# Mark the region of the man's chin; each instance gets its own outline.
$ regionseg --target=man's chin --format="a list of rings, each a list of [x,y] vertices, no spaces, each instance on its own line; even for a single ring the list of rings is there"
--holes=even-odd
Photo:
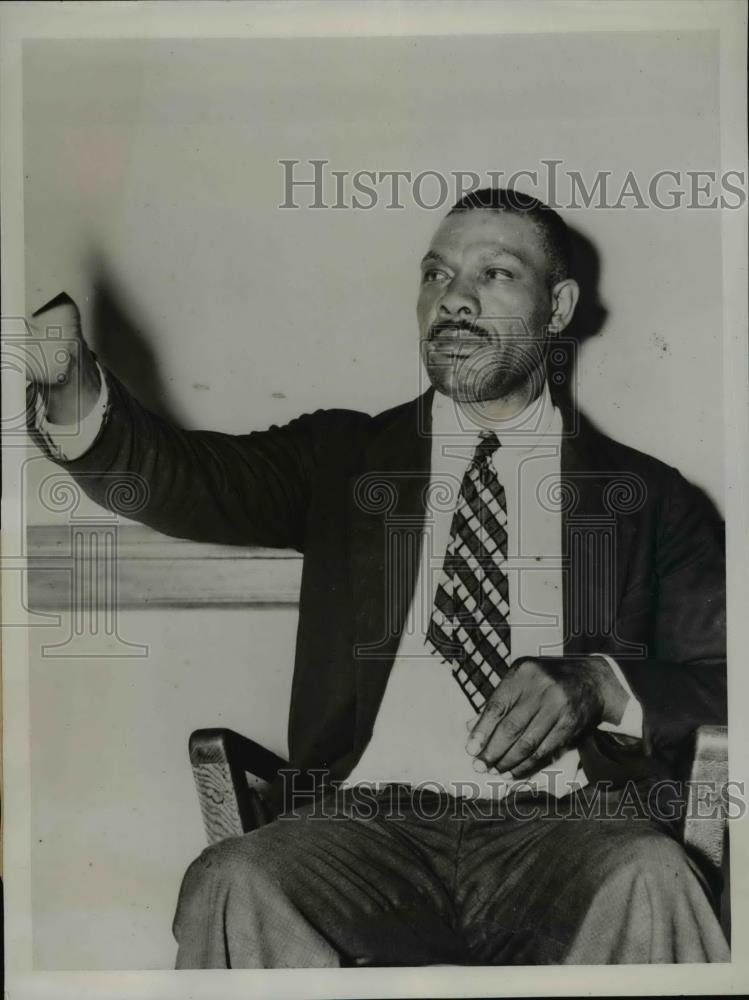
[[[515,391],[511,386],[504,386],[500,384],[488,383],[477,385],[475,380],[467,381],[454,377],[454,373],[442,368],[436,369],[426,369],[432,386],[435,390],[459,403],[473,403],[477,404],[503,398]]]
[[[543,387],[545,376],[543,369],[536,369],[529,372],[513,372],[496,368],[490,373],[485,371],[482,377],[465,377],[468,373],[441,366],[427,366],[427,373],[434,389],[461,404],[484,404],[494,401],[512,399],[521,406],[530,404],[539,394]]]

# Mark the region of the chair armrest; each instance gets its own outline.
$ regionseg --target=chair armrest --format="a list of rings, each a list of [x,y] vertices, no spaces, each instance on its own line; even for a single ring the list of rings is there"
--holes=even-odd
[[[226,837],[246,833],[268,822],[270,814],[263,800],[263,793],[287,761],[253,741],[231,730],[214,728],[197,730],[190,735],[189,753],[208,842],[212,844]]]
[[[686,813],[683,831],[684,846],[713,876],[719,878],[724,858],[724,845],[726,837],[726,811],[724,793],[728,778],[728,736],[726,726],[701,726],[695,732],[693,757],[690,771]]]

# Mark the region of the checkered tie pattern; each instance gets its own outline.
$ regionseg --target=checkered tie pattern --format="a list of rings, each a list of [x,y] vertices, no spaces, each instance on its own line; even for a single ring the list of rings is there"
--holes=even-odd
[[[477,713],[495,689],[508,668],[510,652],[509,590],[505,566],[507,558],[507,510],[505,493],[490,458],[501,445],[494,432],[482,431],[472,460],[464,475],[451,526],[450,537],[435,594],[435,599],[426,639],[427,644],[452,665],[453,675]]]

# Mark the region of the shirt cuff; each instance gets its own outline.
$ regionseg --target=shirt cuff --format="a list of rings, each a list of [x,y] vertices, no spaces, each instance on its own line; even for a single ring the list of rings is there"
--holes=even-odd
[[[46,416],[46,407],[40,393],[37,393],[33,417],[34,425],[48,451],[59,461],[72,461],[81,457],[92,447],[102,429],[109,402],[109,390],[105,374],[97,360],[96,364],[100,379],[100,388],[97,400],[90,412],[76,423],[70,424],[50,423]]]
[[[643,712],[641,704],[635,697],[620,667],[613,658],[605,654],[597,654],[607,662],[615,676],[628,695],[628,700],[620,722],[616,724],[605,722],[600,723],[598,727],[599,730],[621,735],[642,739],[643,735]]]

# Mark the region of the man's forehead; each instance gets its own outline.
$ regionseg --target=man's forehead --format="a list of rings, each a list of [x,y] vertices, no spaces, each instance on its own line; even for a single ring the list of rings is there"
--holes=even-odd
[[[543,242],[539,228],[533,220],[519,213],[477,208],[447,216],[440,224],[431,240],[427,256],[439,254],[440,250],[459,249],[524,251],[525,255],[537,253],[540,257],[545,258]]]

